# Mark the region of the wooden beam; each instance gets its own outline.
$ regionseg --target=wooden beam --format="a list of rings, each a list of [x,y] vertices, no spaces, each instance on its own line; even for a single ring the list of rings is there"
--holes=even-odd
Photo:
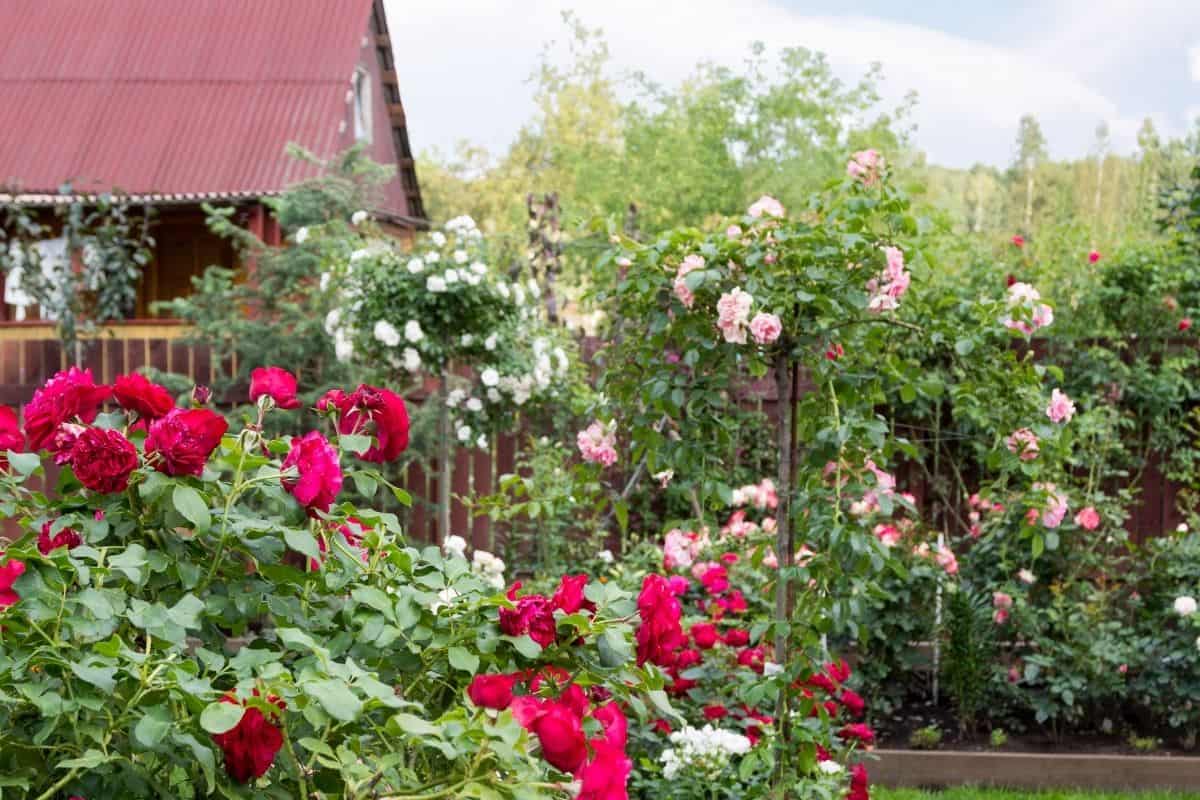
[[[389,115],[391,122],[394,126],[402,126],[406,125],[406,115],[402,103],[389,103],[388,106]]]
[[[393,69],[391,70],[387,70],[383,72],[381,80],[384,85],[399,86],[397,71]]]
[[[377,34],[375,38],[376,40],[376,46],[382,48],[391,48],[390,36],[387,34]]]

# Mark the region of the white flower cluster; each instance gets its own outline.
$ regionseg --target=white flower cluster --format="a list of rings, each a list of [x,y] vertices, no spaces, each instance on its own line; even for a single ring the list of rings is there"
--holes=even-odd
[[[447,557],[454,557],[465,560],[466,556],[467,542],[461,536],[451,535],[443,542],[442,549]]]
[[[506,567],[504,561],[488,551],[476,549],[473,554],[472,563],[472,572],[490,586],[498,590],[505,588],[505,579],[504,574]]]
[[[1174,602],[1174,611],[1181,616],[1188,617],[1196,613],[1198,608],[1197,602],[1195,598],[1187,595],[1183,595],[1176,598]]]
[[[733,757],[746,754],[751,748],[751,742],[746,736],[729,730],[715,728],[710,723],[702,728],[686,726],[682,730],[672,733],[669,738],[672,745],[659,756],[664,765],[663,775],[668,779],[673,779],[682,772],[696,772],[707,778],[714,779],[724,771]]]

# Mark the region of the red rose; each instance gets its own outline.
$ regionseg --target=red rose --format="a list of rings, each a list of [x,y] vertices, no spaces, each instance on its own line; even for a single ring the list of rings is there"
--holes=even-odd
[[[1014,235],[1011,240],[1013,245],[1019,248],[1023,247],[1025,243],[1025,239],[1020,235]]]
[[[735,629],[728,630],[723,638],[725,644],[734,647],[742,647],[749,644],[750,637],[748,632],[742,629]]]
[[[374,437],[378,442],[359,456],[363,460],[376,463],[392,462],[407,448],[409,441],[409,418],[404,401],[401,397],[386,389],[361,384],[354,392],[348,395],[336,389],[326,393],[318,402],[319,410],[337,409],[340,415],[337,428],[340,434],[369,435]]]
[[[312,516],[316,510],[327,511],[342,487],[343,479],[337,452],[319,431],[312,431],[302,437],[294,437],[291,442],[291,448],[282,465],[284,472],[295,469],[292,474],[281,477],[281,483]]]
[[[585,599],[584,592],[588,579],[586,573],[574,576],[565,575],[561,578],[559,587],[551,598],[551,605],[567,614],[573,614],[583,609],[594,611],[594,603]]]
[[[627,800],[627,781],[632,768],[632,763],[625,753],[623,747],[614,746],[601,740],[592,740],[593,756],[579,771],[577,775],[580,782],[580,790],[576,800]]]
[[[0,608],[11,606],[19,601],[20,597],[12,588],[14,583],[24,574],[26,566],[23,562],[11,559],[0,566]],[[5,555],[0,550],[0,560]]]
[[[145,444],[146,453],[157,470],[172,476],[189,475],[200,476],[209,457],[219,444],[228,427],[224,417],[208,409],[199,408],[186,410],[174,409],[151,424]]]
[[[702,709],[703,716],[709,720],[715,720],[725,718],[729,713],[728,708],[721,704],[710,704]]]
[[[741,559],[737,554],[732,552],[728,552],[720,555],[720,561],[728,566],[735,564]]]
[[[611,746],[624,749],[626,745],[628,724],[626,717],[617,703],[611,702],[592,710],[592,717],[600,723],[604,733],[604,741]]]
[[[638,611],[641,621],[635,635],[637,646],[637,662],[639,666],[648,661],[663,666],[671,666],[675,660],[675,652],[687,642],[680,623],[682,610],[666,578],[657,574],[649,574],[644,579],[637,603]]]
[[[852,723],[842,727],[838,732],[838,736],[844,740],[850,740],[859,742],[864,745],[871,745],[874,741],[874,734],[871,728],[864,723]]]
[[[847,689],[842,691],[838,698],[839,702],[852,716],[857,717],[861,716],[865,710],[865,701],[860,695],[853,691]]]
[[[685,670],[702,663],[703,659],[699,651],[692,649],[684,649],[679,652],[674,663],[673,668],[677,671]]]
[[[711,567],[703,573],[700,579],[706,590],[711,595],[718,595],[723,593],[729,589],[728,574],[724,566],[717,565]]]
[[[514,719],[538,738],[545,761],[563,772],[573,773],[580,768],[587,756],[587,743],[579,715],[568,705],[553,700],[543,700],[528,695],[514,700],[513,707]]]
[[[31,451],[37,451],[52,445],[55,434],[62,423],[76,419],[88,424],[95,419],[101,405],[110,395],[109,387],[95,384],[90,369],[73,368],[57,373],[42,387],[36,391],[29,403],[24,407],[25,431]]]
[[[739,665],[748,667],[758,673],[762,673],[765,656],[765,651],[763,647],[752,647],[741,650],[738,654],[737,661]]]
[[[868,774],[864,765],[860,763],[852,766],[850,770],[851,778],[850,788],[849,792],[846,796],[846,800],[870,800],[868,789]]]
[[[553,616],[553,605],[542,595],[528,595],[518,599],[513,596],[515,590],[510,590],[510,600],[515,600],[516,608],[499,608],[500,629],[506,634],[512,636],[521,636],[527,634],[543,647],[547,647],[554,643],[556,636],[556,623]]]
[[[294,375],[280,367],[272,366],[255,368],[252,372],[249,396],[251,402],[257,402],[259,398],[265,395],[271,397],[277,407],[284,409],[294,409],[300,407],[300,402],[297,396],[297,381]]]
[[[130,476],[138,465],[138,453],[133,444],[118,431],[88,427],[74,437],[65,461],[73,466],[77,479],[88,489],[104,494],[120,493],[127,488]]]
[[[672,728],[670,724],[666,719],[658,718],[652,722],[652,728],[658,732],[668,736],[672,732]]]
[[[685,595],[691,585],[686,577],[679,575],[672,575],[668,580],[669,588],[674,595],[679,596]]]
[[[15,410],[7,406],[0,406],[0,470],[6,469],[8,465],[6,451],[11,450],[15,452],[21,452],[25,445],[25,437],[21,430]]]
[[[272,721],[267,718],[258,707],[247,707],[237,725],[224,733],[212,735],[213,741],[223,750],[227,772],[238,782],[247,783],[262,776],[270,767],[283,742],[282,732],[272,722],[276,714],[272,713]],[[267,700],[282,709],[287,707],[282,701],[271,695]],[[222,698],[222,702],[238,705],[239,701],[228,695]]]
[[[710,623],[699,623],[692,625],[690,630],[691,636],[697,647],[707,650],[715,646],[719,638],[719,636],[716,626]]]
[[[1101,257],[1100,251],[1095,250],[1091,250],[1088,255],[1088,261],[1093,264],[1099,261]]]
[[[851,670],[845,659],[841,659],[837,662],[830,662],[825,665],[825,672],[830,678],[840,684],[846,682],[851,675]]]
[[[113,385],[113,395],[118,404],[125,410],[136,413],[140,419],[150,421],[161,418],[174,408],[175,404],[173,397],[165,388],[148,380],[145,376],[138,372],[117,377]]]
[[[66,546],[69,550],[82,544],[82,538],[78,532],[70,528],[64,528],[56,534],[51,533],[53,523],[46,521],[43,525],[38,537],[37,548],[43,555],[47,555],[55,549]]]
[[[513,688],[521,677],[519,673],[512,674],[479,674],[474,677],[467,690],[469,697],[474,704],[481,707],[502,710],[508,708],[513,702]]]
[[[1183,332],[1189,330],[1192,326],[1192,319],[1184,317],[1186,318],[1181,319],[1177,326],[1179,331]]]

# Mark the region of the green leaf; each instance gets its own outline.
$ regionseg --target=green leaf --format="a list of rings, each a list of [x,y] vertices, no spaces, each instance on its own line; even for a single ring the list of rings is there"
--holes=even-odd
[[[176,510],[200,532],[207,531],[211,526],[211,516],[207,505],[198,491],[191,487],[183,484],[175,485],[172,495],[173,504]]]
[[[41,464],[40,458],[37,453],[18,453],[8,449],[6,455],[7,459],[12,468],[24,477],[27,477],[35,471]]]
[[[368,586],[361,586],[352,590],[351,597],[357,602],[381,612],[391,620],[396,621],[395,607],[390,597],[380,589]]]
[[[288,547],[318,562],[322,561],[322,555],[315,539],[308,531],[288,528],[284,530],[284,539]]]
[[[610,628],[600,636],[597,643],[602,665],[609,668],[615,668],[627,663],[632,654],[632,649],[629,643],[619,630]]]
[[[209,733],[214,734],[224,733],[234,728],[241,720],[246,708],[239,704],[217,701],[208,705],[201,714],[200,719],[201,727]]]
[[[527,634],[519,637],[509,636],[500,637],[504,640],[510,642],[519,653],[529,659],[536,659],[541,655],[542,647]]]
[[[338,441],[342,448],[356,454],[360,455],[370,449],[373,439],[369,436],[350,434],[343,434],[338,437]]]
[[[173,720],[165,705],[149,707],[134,727],[133,735],[139,744],[148,749],[155,749],[172,727]]]
[[[115,686],[114,676],[117,671],[115,667],[98,667],[81,664],[73,661],[70,666],[73,672],[82,680],[98,688],[106,694],[112,693]]]
[[[339,721],[348,722],[356,719],[361,711],[362,703],[354,693],[342,681],[334,679],[319,680],[302,684],[305,693],[319,702],[324,709],[333,717]]]
[[[147,552],[142,545],[135,543],[129,545],[124,551],[109,559],[109,565],[125,574],[133,583],[142,583],[142,569],[147,565]]]
[[[448,649],[448,657],[450,665],[456,669],[469,674],[477,673],[480,663],[479,657],[462,647],[455,646]]]
[[[94,749],[88,749],[82,757],[71,759],[61,760],[56,763],[56,767],[60,769],[70,769],[74,768],[87,769],[92,769],[117,758],[117,753],[106,755],[98,750]]]
[[[394,715],[389,722],[389,727],[398,730],[410,738],[415,738],[441,734],[441,729],[428,721],[407,713],[401,712]]]

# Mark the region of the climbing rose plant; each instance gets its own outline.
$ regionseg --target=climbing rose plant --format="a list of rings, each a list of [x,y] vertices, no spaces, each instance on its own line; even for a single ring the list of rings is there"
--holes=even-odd
[[[369,500],[385,490],[407,500],[378,470],[408,445],[408,416],[403,399],[385,388],[367,385],[330,391],[317,404],[322,427],[291,438],[266,438],[263,418],[298,408],[295,377],[272,366],[253,372],[250,393],[258,414],[234,424],[204,405],[178,406],[168,391],[134,374],[100,386],[85,368],[58,373],[17,413],[0,407],[0,516],[18,535],[0,554],[0,791],[33,798],[240,797],[577,797],[593,800],[623,799],[631,763],[624,753],[627,724],[674,712],[635,660],[633,630],[639,616],[633,593],[578,575],[563,576],[551,596],[500,588],[473,568],[462,547],[418,549],[405,541],[396,516],[347,502],[348,486]]]

